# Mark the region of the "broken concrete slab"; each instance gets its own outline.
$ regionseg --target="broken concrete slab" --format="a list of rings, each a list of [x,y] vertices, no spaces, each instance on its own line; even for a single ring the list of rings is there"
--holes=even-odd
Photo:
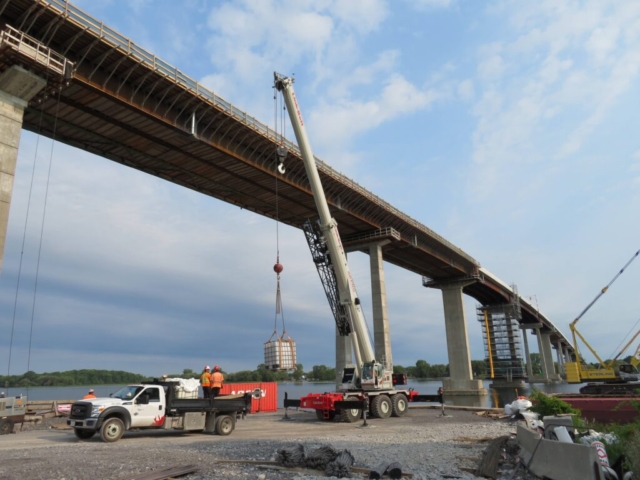
[[[524,465],[528,465],[528,469],[539,477],[554,480],[601,480],[605,478],[595,448],[590,446],[545,439],[541,435],[518,424],[517,431],[517,439],[521,448],[520,456],[523,460]]]

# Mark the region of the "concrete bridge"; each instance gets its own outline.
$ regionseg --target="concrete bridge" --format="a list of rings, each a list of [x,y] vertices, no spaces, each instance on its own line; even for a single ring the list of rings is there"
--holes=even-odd
[[[64,0],[0,0],[0,186],[0,254],[4,246],[21,127],[271,218],[275,218],[275,178],[278,177],[279,220],[297,228],[317,214],[297,146],[267,126],[138,45]],[[485,335],[485,349],[495,381],[534,379],[533,372],[524,371],[523,358],[529,358],[527,338],[524,334],[525,353],[521,352],[520,330],[536,332],[542,366],[541,382],[555,380],[574,350],[568,340],[547,317],[459,248],[318,159],[318,166],[332,214],[339,224],[345,247],[370,254],[376,355],[392,363],[384,282],[383,259],[419,275],[425,287],[442,290],[451,378],[444,387],[456,391],[482,391],[481,383],[472,379],[463,293],[479,301],[478,317]],[[275,148],[283,142],[289,150],[286,175],[277,174]],[[554,370],[552,349],[556,349],[560,372]],[[338,338],[337,355],[349,355]]]

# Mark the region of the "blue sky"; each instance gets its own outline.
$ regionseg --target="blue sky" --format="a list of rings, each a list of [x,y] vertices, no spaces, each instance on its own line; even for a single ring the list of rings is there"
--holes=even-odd
[[[568,324],[640,247],[640,137],[638,131],[640,47],[640,4],[635,2],[414,0],[291,1],[78,1],[77,5],[266,123],[273,124],[272,73],[296,74],[296,88],[315,153],[326,162],[462,248],[505,282],[516,284],[568,336]],[[44,139],[23,131],[0,288],[0,362],[6,366],[31,176],[35,170],[13,334],[11,373],[89,368],[121,369],[154,375],[216,363],[229,371],[253,368],[262,361],[262,346],[273,330],[275,299],[275,222],[72,148]],[[334,362],[333,322],[301,231],[281,226],[282,293],[288,332],[297,341],[299,361],[306,367]],[[441,293],[423,288],[418,276],[386,264],[387,290],[394,363],[406,365],[423,358],[431,363],[447,363]],[[580,330],[603,357],[610,355],[640,318],[640,263],[631,267],[581,321]],[[372,319],[367,255],[357,253],[348,256],[368,318]],[[484,357],[473,298],[466,301],[472,359]],[[36,269],[49,157],[53,158],[36,295]]]

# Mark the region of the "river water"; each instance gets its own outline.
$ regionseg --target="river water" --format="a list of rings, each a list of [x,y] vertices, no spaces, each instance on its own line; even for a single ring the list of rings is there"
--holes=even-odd
[[[80,399],[87,393],[89,388],[94,388],[98,397],[106,397],[120,389],[124,385],[92,386],[39,387],[23,388],[11,388],[5,392],[12,396],[22,394],[27,396],[29,400],[69,400]],[[519,395],[527,395],[532,392],[530,387],[516,389],[512,388],[504,388],[496,389],[490,387],[491,381],[486,379],[483,383],[489,395],[477,396],[447,396],[445,391],[445,404],[464,406],[491,407],[502,407],[506,404],[512,402]],[[289,399],[296,399],[309,393],[320,393],[333,391],[334,383],[304,382],[284,382],[278,384],[278,406],[282,407],[285,393],[287,391]],[[436,394],[438,389],[443,383],[438,380],[409,380],[408,387],[412,388],[422,394]],[[577,392],[581,385],[563,383],[543,384],[534,385],[538,390],[548,393],[566,393]]]

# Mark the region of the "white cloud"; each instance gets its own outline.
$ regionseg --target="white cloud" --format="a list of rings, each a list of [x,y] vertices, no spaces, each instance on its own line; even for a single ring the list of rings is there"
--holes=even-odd
[[[358,134],[376,127],[384,122],[402,115],[428,107],[439,95],[434,89],[421,90],[397,73],[389,77],[378,97],[363,101],[345,100],[334,103],[321,102],[319,106],[313,110],[308,119],[315,138],[319,143],[336,143],[341,146]]]
[[[569,157],[579,152],[594,130],[601,126],[610,111],[638,77],[640,66],[640,41],[632,31],[640,18],[640,8],[629,8],[627,4],[592,2],[580,5],[557,2],[539,2],[525,6],[504,2],[492,11],[505,18],[513,30],[513,40],[489,43],[479,48],[478,78],[483,82],[475,85],[479,100],[473,109],[478,121],[473,137],[474,146],[473,159],[483,166],[474,173],[474,190],[480,199],[490,195],[498,183],[509,184],[509,165],[516,163],[544,162]]]
[[[428,10],[443,9],[448,8],[454,4],[456,0],[410,0],[410,4],[416,9],[421,10]]]
[[[457,89],[458,96],[463,100],[471,100],[474,96],[474,85],[472,80],[469,79],[462,81],[458,84]]]

